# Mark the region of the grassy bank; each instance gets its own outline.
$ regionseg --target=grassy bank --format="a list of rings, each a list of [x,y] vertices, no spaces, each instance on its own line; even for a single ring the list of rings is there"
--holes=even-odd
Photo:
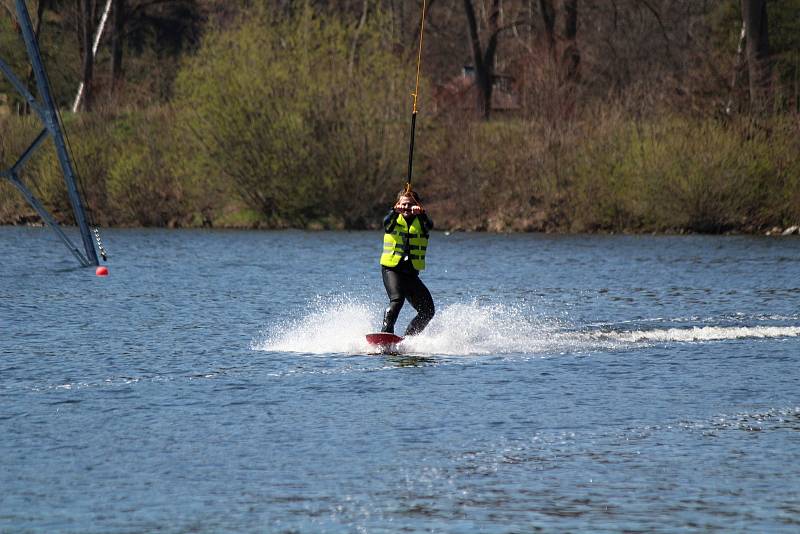
[[[512,121],[470,124],[463,131],[453,127],[451,142],[430,159],[435,195],[432,205],[449,226],[500,231],[542,231],[565,232],[609,231],[624,232],[756,232],[766,228],[800,223],[800,159],[795,156],[800,148],[800,129],[796,118],[782,117],[760,122],[689,118],[669,113],[642,119],[600,110],[566,126],[556,127],[534,121]]]
[[[761,122],[724,122],[667,115],[638,120],[619,113],[598,114],[560,129],[531,120],[463,121],[438,120],[420,130],[417,184],[440,228],[472,230],[573,232],[596,231],[639,232],[758,232],[775,226],[784,227],[800,222],[800,132],[797,120],[785,117]],[[170,107],[134,113],[69,117],[67,121],[78,167],[95,221],[103,225],[122,226],[365,228],[375,226],[392,195],[402,184],[402,161],[405,147],[399,135],[394,141],[394,168],[382,176],[356,175],[362,169],[342,165],[333,173],[309,172],[308,168],[343,157],[341,145],[318,143],[313,154],[281,155],[288,160],[270,177],[244,167],[239,184],[213,165],[185,154],[190,145],[180,112]],[[51,147],[32,162],[23,178],[62,222],[69,220],[69,204]],[[35,122],[22,118],[4,118],[0,124],[4,132],[0,156],[5,166],[35,132]],[[20,195],[6,183],[0,186],[0,223],[24,223],[37,220]],[[241,154],[262,154],[264,149],[259,138],[241,140]],[[355,147],[349,157],[359,157]]]

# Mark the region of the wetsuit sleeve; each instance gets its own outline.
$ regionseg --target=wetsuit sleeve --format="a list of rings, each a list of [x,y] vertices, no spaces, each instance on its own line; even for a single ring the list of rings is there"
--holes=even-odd
[[[419,218],[423,225],[426,234],[427,234],[433,229],[434,225],[433,221],[429,218],[427,214],[424,213],[419,216]]]
[[[390,232],[393,230],[396,223],[397,217],[398,214],[393,209],[388,212],[383,221],[383,225],[386,232]]]

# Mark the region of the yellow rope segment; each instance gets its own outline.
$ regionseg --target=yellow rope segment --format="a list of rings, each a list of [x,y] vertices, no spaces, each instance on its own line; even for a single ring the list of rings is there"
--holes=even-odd
[[[423,46],[424,27],[424,23],[426,12],[426,0],[423,0],[422,14],[421,18],[420,37],[418,55],[415,90],[413,94],[414,99],[413,102],[413,108],[412,113],[417,114],[417,99],[419,90],[419,86],[421,62],[421,57]]]

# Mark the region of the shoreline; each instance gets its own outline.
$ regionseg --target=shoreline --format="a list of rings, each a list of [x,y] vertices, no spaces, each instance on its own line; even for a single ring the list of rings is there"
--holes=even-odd
[[[683,228],[664,230],[635,230],[627,229],[611,230],[605,229],[574,231],[559,229],[537,230],[492,229],[457,228],[434,229],[434,233],[441,233],[447,236],[454,234],[492,234],[501,235],[534,234],[553,236],[699,236],[742,236],[783,237],[800,236],[800,225],[792,225],[787,227],[755,228],[751,230],[735,229],[718,232],[704,232]],[[101,229],[126,230],[153,229],[178,230],[212,230],[235,231],[287,231],[318,232],[363,232],[380,231],[379,225],[363,228],[338,228],[309,225],[305,227],[269,227],[265,225],[183,225],[178,224],[157,226],[99,225]],[[44,222],[24,222],[24,223],[0,221],[0,227],[48,228]],[[75,225],[58,223],[63,227],[75,229]]]

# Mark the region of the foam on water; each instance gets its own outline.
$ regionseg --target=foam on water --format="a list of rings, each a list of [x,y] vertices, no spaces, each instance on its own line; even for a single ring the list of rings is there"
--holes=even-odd
[[[546,354],[600,350],[624,350],[636,346],[666,343],[699,343],[750,338],[757,339],[800,336],[800,326],[744,325],[667,327],[631,330],[578,326],[538,314],[530,308],[472,302],[446,305],[439,309],[434,319],[422,334],[406,339],[399,347],[404,353],[434,355]],[[251,344],[254,350],[319,354],[363,354],[375,350],[365,342],[365,334],[377,330],[383,310],[382,304],[346,296],[317,298],[301,317],[274,325],[267,330],[261,339]],[[658,319],[659,323],[675,323],[667,319]],[[398,331],[404,326],[402,319],[398,324]]]
[[[768,338],[795,337],[800,335],[800,327],[794,326],[705,326],[699,327],[673,328],[629,331],[605,332],[588,336],[601,340],[605,339],[621,343],[637,344],[646,343],[682,342],[697,342],[716,341],[753,338]]]

